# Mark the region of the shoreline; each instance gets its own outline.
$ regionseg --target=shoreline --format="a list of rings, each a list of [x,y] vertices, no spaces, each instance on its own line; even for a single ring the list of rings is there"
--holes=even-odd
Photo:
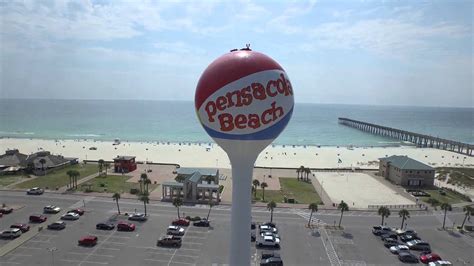
[[[177,164],[187,167],[231,168],[230,162],[225,152],[216,143],[168,142],[131,142],[123,141],[118,145],[113,145],[113,141],[86,140],[82,139],[66,140],[54,140],[27,138],[9,138],[1,137],[0,142],[0,155],[8,149],[18,149],[21,153],[28,154],[40,151],[49,151],[53,154],[61,155],[67,157],[75,157],[81,160],[97,160],[102,159],[110,161],[118,155],[136,156],[136,161],[146,162]],[[419,148],[415,146],[367,147],[343,146],[280,145],[273,144],[262,151],[257,160],[255,166],[271,168],[281,167],[286,168],[297,168],[303,165],[310,168],[359,169],[378,169],[378,162],[379,158],[395,155],[405,155],[434,167],[474,167],[474,158],[453,152],[431,148]],[[93,146],[96,150],[90,150]]]

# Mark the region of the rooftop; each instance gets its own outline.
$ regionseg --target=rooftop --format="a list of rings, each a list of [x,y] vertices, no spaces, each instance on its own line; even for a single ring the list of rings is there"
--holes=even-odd
[[[212,168],[191,168],[181,167],[176,170],[176,173],[179,175],[192,175],[196,172],[199,172],[201,176],[217,176],[218,174],[218,169]]]
[[[403,170],[433,170],[435,169],[423,163],[413,159],[406,156],[401,156],[395,155],[388,157],[379,159],[380,161],[389,162],[393,165]]]
[[[137,158],[134,156],[118,156],[113,159],[114,161],[121,160],[131,160]]]

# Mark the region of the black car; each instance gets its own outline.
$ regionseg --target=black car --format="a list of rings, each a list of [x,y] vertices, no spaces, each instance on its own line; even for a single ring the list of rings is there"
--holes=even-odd
[[[399,260],[403,262],[414,263],[418,263],[419,261],[417,257],[413,254],[408,252],[400,252],[398,255]]]
[[[103,223],[99,223],[96,225],[96,229],[101,230],[113,230],[115,227],[116,226],[112,223],[105,222]]]
[[[256,236],[255,232],[251,232],[251,242],[255,242],[256,240]]]
[[[384,226],[373,226],[372,231],[373,234],[377,236],[378,236],[388,233],[392,232],[392,229],[388,227]]]
[[[61,221],[58,221],[48,225],[47,228],[51,230],[60,230],[65,229],[66,225],[65,222]]]
[[[4,214],[8,214],[12,213],[13,209],[14,208],[8,207],[3,207],[1,208],[0,209],[0,213]]]
[[[256,228],[256,226],[255,222],[251,222],[251,230],[255,230]]]
[[[272,222],[266,222],[260,225],[264,225],[274,228],[276,228],[276,224]]]
[[[394,239],[398,239],[398,238],[397,234],[393,233],[387,233],[380,235],[381,240],[384,240],[390,238]]]
[[[387,248],[389,248],[396,245],[399,245],[399,243],[396,239],[388,238],[384,240],[384,246]]]
[[[201,220],[193,223],[194,226],[199,227],[209,227],[210,225],[209,221],[204,219]]]
[[[261,260],[260,265],[261,266],[283,266],[283,262],[281,258],[279,257],[269,257],[271,258],[263,259]]]
[[[400,240],[403,242],[406,242],[414,240],[420,240],[420,238],[418,236],[409,234],[404,235],[400,236]]]
[[[266,259],[272,257],[280,257],[280,254],[278,252],[272,251],[263,251],[261,255],[261,259]]]

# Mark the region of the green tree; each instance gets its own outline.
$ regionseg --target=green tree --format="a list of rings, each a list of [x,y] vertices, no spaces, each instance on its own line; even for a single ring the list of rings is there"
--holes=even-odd
[[[399,228],[403,229],[403,226],[406,219],[410,218],[410,215],[408,210],[404,209],[403,209],[399,211],[399,217],[403,218],[402,219],[401,227]]]
[[[211,198],[208,203],[209,207],[208,215],[207,216],[207,220],[209,220],[209,218],[211,211],[212,208],[215,204]]]
[[[347,203],[343,202],[345,201],[340,201],[342,202],[338,205],[338,208],[341,212],[340,220],[339,221],[339,225],[337,226],[341,227],[342,217],[343,219],[343,214],[345,211],[349,211],[349,207],[348,207]]]
[[[465,211],[465,216],[462,223],[461,228],[461,229],[464,228],[464,225],[466,221],[469,217],[473,215],[474,211],[474,207],[472,206],[465,206],[463,209],[464,213]]]
[[[144,203],[144,207],[145,217],[147,214],[147,209],[146,204],[150,203],[149,202],[149,197],[148,193],[142,193],[141,195],[140,193],[139,200],[141,201]]]
[[[99,174],[100,176],[103,170],[104,164],[105,163],[103,159],[99,159],[98,162]]]
[[[69,170],[65,173],[69,176],[69,185],[68,185],[71,190],[72,188],[72,186],[74,174],[74,170]]]
[[[305,168],[305,172],[306,182],[309,182],[309,177],[311,173],[311,169],[309,168]]]
[[[108,168],[110,167],[110,163],[106,162],[104,163],[105,175],[106,177],[108,174]]]
[[[148,193],[149,193],[149,185],[152,183],[150,179],[148,178],[144,180],[145,191]]]
[[[303,180],[303,176],[305,169],[304,171],[305,168],[302,164],[299,168],[300,176],[298,180],[299,182],[300,179]]]
[[[183,199],[182,201],[181,197],[175,197],[172,202],[175,207],[177,208],[178,218],[179,220],[180,218],[180,214],[179,210],[180,206],[184,205],[183,204]]]
[[[26,170],[26,172],[30,174],[33,173],[34,173],[35,167],[34,162],[28,162]]]
[[[112,197],[113,197],[113,198],[116,202],[117,207],[118,211],[118,214],[121,214],[119,206],[119,200],[121,197],[120,193],[114,193]]]
[[[267,208],[271,213],[271,218],[270,222],[273,222],[273,212],[275,207],[276,209],[277,205],[273,200],[271,201],[267,204]]]
[[[177,175],[175,179],[176,182],[183,183],[186,179],[186,177],[182,175]]]
[[[146,173],[142,173],[140,176],[139,185],[140,183],[140,193],[144,193],[145,191],[145,181],[148,177]]]
[[[381,225],[385,224],[384,223],[384,219],[389,217],[391,213],[389,209],[387,207],[383,206],[382,206],[378,209],[378,213],[382,218]]]
[[[297,175],[297,179],[299,182],[300,176],[300,172],[301,172],[300,168],[298,168],[296,169]]]
[[[311,211],[310,216],[308,222],[308,227],[310,226],[312,218],[313,213],[318,211],[318,204],[316,203],[310,203],[308,207],[309,210]]]
[[[266,182],[262,182],[260,185],[260,186],[262,189],[262,200],[265,201],[265,188],[269,186],[268,185]]]
[[[80,176],[80,172],[76,170],[73,170],[74,172],[73,178],[74,186],[77,190],[78,182],[78,177]]]
[[[46,160],[43,158],[42,157],[39,161],[39,163],[40,163],[42,167],[43,175],[47,174],[45,172],[44,164],[46,163]]]
[[[442,203],[440,207],[443,211],[444,209],[444,215],[443,224],[442,228],[445,229],[445,223],[446,219],[447,211],[452,211],[452,206],[448,203]]]
[[[254,198],[256,198],[256,195],[257,189],[260,185],[260,183],[258,179],[254,179],[252,183],[253,184],[254,192]]]

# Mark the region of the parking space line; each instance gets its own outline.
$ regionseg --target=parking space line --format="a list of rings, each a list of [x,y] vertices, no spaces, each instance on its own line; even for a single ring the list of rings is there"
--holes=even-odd
[[[48,241],[33,240],[30,240],[27,242],[40,243],[50,243],[49,239]]]
[[[182,257],[199,258],[198,257],[200,256],[191,255],[187,255],[175,254],[175,256]]]
[[[201,245],[204,243],[190,242],[184,242],[186,243],[182,243],[185,244],[199,245]]]
[[[127,239],[130,239],[132,237],[118,236],[111,236],[111,238]]]
[[[190,239],[188,238],[195,239],[207,239],[207,237],[201,237],[189,236],[185,236],[186,239]]]
[[[171,263],[167,265],[173,264],[177,264],[192,265],[197,265],[195,263],[181,262],[169,262]]]
[[[198,249],[186,248],[180,248],[180,250],[184,250],[195,251],[199,251],[202,249]]]
[[[173,254],[171,253],[162,252],[156,251],[146,251],[146,253],[149,253],[159,255],[167,255],[171,256]]]
[[[102,243],[117,245],[126,245],[124,243],[118,242],[109,241],[105,241]]]
[[[99,264],[104,265],[108,264],[108,262],[104,262],[88,261],[83,261],[75,260],[65,259],[61,259],[61,261],[70,262],[80,263],[79,265],[83,263],[95,264]]]
[[[148,261],[163,262],[167,263],[169,261],[164,260],[150,259],[144,259]]]
[[[98,249],[110,250],[119,251],[120,249],[115,248],[101,247]]]
[[[30,257],[33,255],[29,254],[18,254],[13,253],[9,254],[10,256],[23,257]]]
[[[107,257],[114,257],[113,255],[109,255],[95,254],[89,253],[73,252],[68,252],[66,253],[77,255],[88,255],[92,256]]]
[[[58,237],[58,235],[43,234],[39,234],[39,236],[52,237]]]
[[[9,264],[13,264],[17,265],[21,263],[16,262],[6,261],[0,261],[0,265]]]
[[[35,247],[25,246],[21,246],[17,248],[26,249],[33,249],[40,250],[44,248],[41,248]]]

